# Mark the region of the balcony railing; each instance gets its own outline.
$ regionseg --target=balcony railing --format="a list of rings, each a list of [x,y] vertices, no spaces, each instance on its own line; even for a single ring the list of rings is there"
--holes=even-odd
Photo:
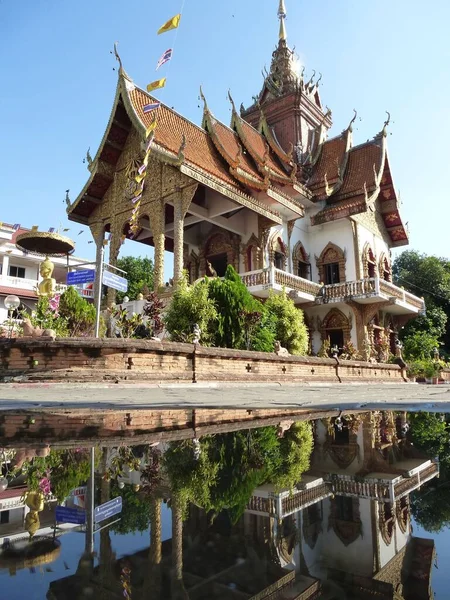
[[[421,311],[425,309],[425,304],[423,299],[417,297],[392,283],[379,278],[375,277],[329,285],[325,285],[321,293],[324,302],[340,301],[352,297],[378,297],[382,299],[394,298]]]
[[[8,276],[4,275],[5,276],[0,276],[0,285],[2,284],[9,287],[13,287],[19,289],[26,290],[35,291],[39,283],[37,280],[25,278]],[[93,298],[93,289],[85,289],[76,287],[77,291],[85,298]],[[58,283],[56,285],[56,290],[58,293],[62,293],[66,290],[68,286],[66,284]]]
[[[289,291],[295,291],[326,303],[341,302],[351,298],[361,298],[374,297],[380,300],[393,298],[421,312],[425,309],[424,300],[391,283],[376,277],[357,280],[322,286],[321,284],[308,280],[272,266],[264,269],[241,273],[241,279],[248,288],[259,288],[263,290],[285,288]]]
[[[0,279],[0,284],[4,284],[6,286],[18,288],[18,289],[35,290],[39,282],[35,279],[30,279],[18,277],[15,277],[4,275]]]
[[[265,269],[252,271],[240,274],[242,280],[247,287],[267,286],[269,288],[284,287],[287,289],[307,294],[315,298],[323,287],[319,284],[292,274],[272,266]]]

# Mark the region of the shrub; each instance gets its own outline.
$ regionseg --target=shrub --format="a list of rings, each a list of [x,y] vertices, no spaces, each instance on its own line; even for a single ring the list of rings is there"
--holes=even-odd
[[[217,323],[214,323],[214,330],[212,338],[214,346],[241,349],[246,348],[250,349],[252,345],[252,336],[256,331],[259,320],[255,322],[254,318],[257,313],[262,314],[263,309],[261,303],[252,296],[233,267],[228,265],[224,279],[215,278],[208,281],[209,297],[214,301],[217,311]]]
[[[308,348],[308,332],[304,323],[303,312],[295,307],[293,302],[284,291],[280,294],[271,293],[265,305],[269,320],[273,320],[273,325],[276,338],[291,354],[298,355],[306,355]]]
[[[96,310],[93,304],[82,298],[74,288],[70,286],[60,297],[59,306],[59,312],[60,318],[64,319],[67,324],[68,332],[70,337],[87,336],[91,336],[94,334]]]
[[[213,326],[217,321],[217,311],[214,302],[209,295],[207,279],[194,285],[189,285],[184,277],[179,283],[168,309],[164,316],[163,320],[166,328],[172,340],[180,342],[192,342],[194,338],[193,328],[196,323],[201,331],[201,343],[204,345],[210,345],[213,337]]]

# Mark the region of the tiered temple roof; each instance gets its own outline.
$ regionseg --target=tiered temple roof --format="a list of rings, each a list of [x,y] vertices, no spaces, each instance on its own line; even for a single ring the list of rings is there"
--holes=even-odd
[[[158,109],[154,146],[155,153],[181,170],[183,165],[205,178],[217,189],[217,185],[255,205],[262,202],[275,222],[281,222],[280,205],[293,212],[289,218],[302,216],[302,202],[306,199],[321,206],[321,210],[311,219],[312,226],[366,212],[372,208],[380,211],[392,245],[408,244],[408,237],[400,216],[386,149],[386,127],[370,141],[357,146],[352,146],[352,123],[339,136],[326,140],[326,133],[331,124],[330,111],[323,111],[318,91],[319,80],[314,82],[314,76],[307,82],[294,70],[294,54],[287,46],[284,22],[286,15],[284,1],[280,0],[280,39],[261,93],[252,106],[238,114],[230,95],[233,109],[230,128],[215,118],[205,102],[202,128],[163,104]],[[153,113],[144,113],[143,106],[155,100],[148,93],[135,86],[121,66],[115,101],[110,121],[96,157],[90,164],[91,177],[75,202],[68,209],[70,219],[86,223],[113,181],[114,168],[125,145],[129,131],[134,126],[143,140],[145,131],[155,117]],[[296,145],[278,142],[275,120],[292,138],[292,132],[306,132]],[[304,147],[304,139],[308,139],[308,147]],[[297,112],[304,121],[298,122]]]

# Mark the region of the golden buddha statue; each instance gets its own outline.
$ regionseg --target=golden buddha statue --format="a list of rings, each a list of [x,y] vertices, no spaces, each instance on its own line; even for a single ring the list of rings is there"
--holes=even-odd
[[[45,260],[40,264],[40,274],[43,279],[39,284],[37,288],[36,292],[38,296],[53,296],[56,291],[56,280],[52,276],[54,268],[54,264],[49,260],[48,255]]]
[[[33,537],[40,527],[40,523],[39,512],[43,511],[45,506],[44,502],[45,498],[42,491],[34,491],[30,492],[25,492],[24,499],[26,506],[30,509],[25,518],[25,530],[29,533],[30,537]]]

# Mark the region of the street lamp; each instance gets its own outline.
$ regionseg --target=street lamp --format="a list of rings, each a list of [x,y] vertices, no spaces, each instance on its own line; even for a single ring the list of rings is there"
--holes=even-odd
[[[12,338],[13,326],[12,317],[13,311],[19,307],[21,302],[17,296],[13,295],[8,295],[4,300],[4,305],[8,312],[8,317],[10,321],[10,330],[9,337]]]

